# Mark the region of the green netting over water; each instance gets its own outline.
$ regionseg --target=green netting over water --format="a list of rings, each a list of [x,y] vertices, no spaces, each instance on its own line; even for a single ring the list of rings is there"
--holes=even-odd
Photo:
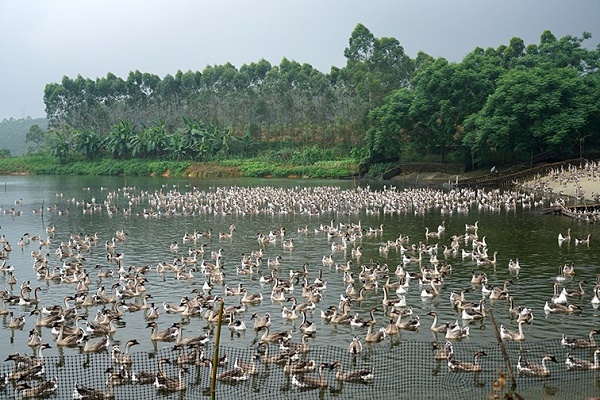
[[[405,342],[396,338],[370,346],[365,346],[362,353],[353,355],[344,348],[330,346],[322,347],[314,346],[307,352],[297,352],[290,361],[274,362],[283,353],[278,345],[260,346],[245,349],[224,347],[219,348],[220,362],[216,372],[220,379],[216,384],[215,399],[279,399],[283,398],[390,399],[404,398],[421,399],[473,399],[502,398],[509,392],[510,381],[507,367],[498,344],[465,342],[453,344],[455,358],[472,362],[474,354],[481,349],[488,355],[478,358],[483,371],[476,373],[450,371],[446,360],[435,360],[432,342]],[[33,394],[32,390],[43,382],[55,379],[58,387],[48,398],[73,399],[76,386],[91,388],[117,399],[153,398],[168,399],[187,399],[210,398],[211,363],[214,347],[210,345],[206,348],[162,349],[153,353],[141,352],[131,353],[131,364],[117,364],[109,351],[105,353],[44,357],[43,370],[36,375],[16,380],[32,361],[7,359],[1,366],[2,386],[0,390],[0,398],[14,398]],[[567,369],[565,362],[567,354],[592,362],[595,348],[567,349],[556,341],[542,342],[508,343],[507,349],[516,380],[516,393],[526,399],[589,399],[600,395],[600,376],[598,370]],[[539,364],[545,354],[553,354],[559,363],[548,362],[549,376],[543,377],[519,375],[516,367],[519,357]],[[355,382],[336,379],[337,372],[347,373],[359,370],[373,371],[373,380]],[[161,382],[167,379],[177,390],[165,390],[157,388],[154,382],[162,363]],[[296,384],[307,379],[320,381],[314,388],[300,388]],[[501,374],[506,378],[506,384],[502,383]],[[320,379],[319,368],[322,364],[322,375]],[[334,361],[340,362],[334,369]]]

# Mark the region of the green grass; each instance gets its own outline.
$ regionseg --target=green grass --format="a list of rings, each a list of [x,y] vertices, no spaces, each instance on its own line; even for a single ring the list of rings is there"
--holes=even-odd
[[[247,159],[239,159],[225,160],[209,163],[216,168],[203,168],[204,164],[187,161],[162,161],[137,159],[125,160],[104,159],[91,161],[85,160],[78,160],[63,164],[55,157],[40,155],[25,155],[27,156],[0,158],[0,174],[70,175],[112,175],[149,176],[154,175],[187,176],[188,167],[209,171],[201,176],[219,176],[222,172],[218,167],[239,169],[241,177],[293,177],[320,178],[337,178],[355,175],[359,169],[356,161],[348,158],[330,161],[318,161],[308,164],[283,163],[274,161],[266,157]]]

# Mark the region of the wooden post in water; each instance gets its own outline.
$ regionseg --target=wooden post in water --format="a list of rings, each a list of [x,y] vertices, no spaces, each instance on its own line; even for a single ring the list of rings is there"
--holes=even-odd
[[[510,392],[512,393],[516,388],[516,383],[515,379],[508,354],[505,346],[503,341],[501,337],[491,309],[488,308],[487,312],[488,311],[495,335],[499,345],[506,365],[508,376],[510,379],[511,385]]]
[[[217,369],[219,357],[219,346],[221,329],[221,325],[223,312],[224,301],[225,300],[221,299],[219,310],[217,325],[217,331],[215,337],[215,347],[212,366],[212,370],[210,388],[211,399],[214,400],[216,393],[215,394],[216,381]]]

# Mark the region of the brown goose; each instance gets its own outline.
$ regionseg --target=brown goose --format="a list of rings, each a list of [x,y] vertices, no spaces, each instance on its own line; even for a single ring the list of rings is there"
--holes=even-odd
[[[338,361],[334,361],[329,368],[333,369],[337,369],[336,375],[336,379],[345,381],[356,382],[367,382],[372,381],[374,377],[373,372],[373,367],[369,370],[356,370],[348,371],[344,372],[342,363]]]
[[[521,356],[519,356],[517,367],[520,374],[531,376],[539,376],[546,377],[552,374],[546,364],[546,361],[551,361],[555,363],[559,363],[554,356],[548,354],[543,357],[541,361],[541,365],[530,361],[528,361]]]
[[[478,372],[482,371],[482,367],[479,363],[479,357],[488,355],[484,351],[480,350],[475,353],[473,358],[473,362],[458,360],[454,357],[454,353],[451,353],[448,355],[447,362],[449,370],[456,372]]]
[[[300,388],[311,389],[320,388],[324,388],[328,386],[328,383],[324,375],[324,368],[329,366],[322,362],[319,367],[319,377],[317,378],[304,374],[292,374],[292,378],[291,380],[292,384]]]

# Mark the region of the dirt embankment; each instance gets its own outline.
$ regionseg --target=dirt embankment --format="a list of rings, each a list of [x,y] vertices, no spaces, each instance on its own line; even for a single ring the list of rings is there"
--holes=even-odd
[[[184,173],[184,176],[189,177],[200,177],[204,178],[219,177],[241,177],[241,170],[237,167],[229,167],[208,163],[193,163],[188,167]]]

